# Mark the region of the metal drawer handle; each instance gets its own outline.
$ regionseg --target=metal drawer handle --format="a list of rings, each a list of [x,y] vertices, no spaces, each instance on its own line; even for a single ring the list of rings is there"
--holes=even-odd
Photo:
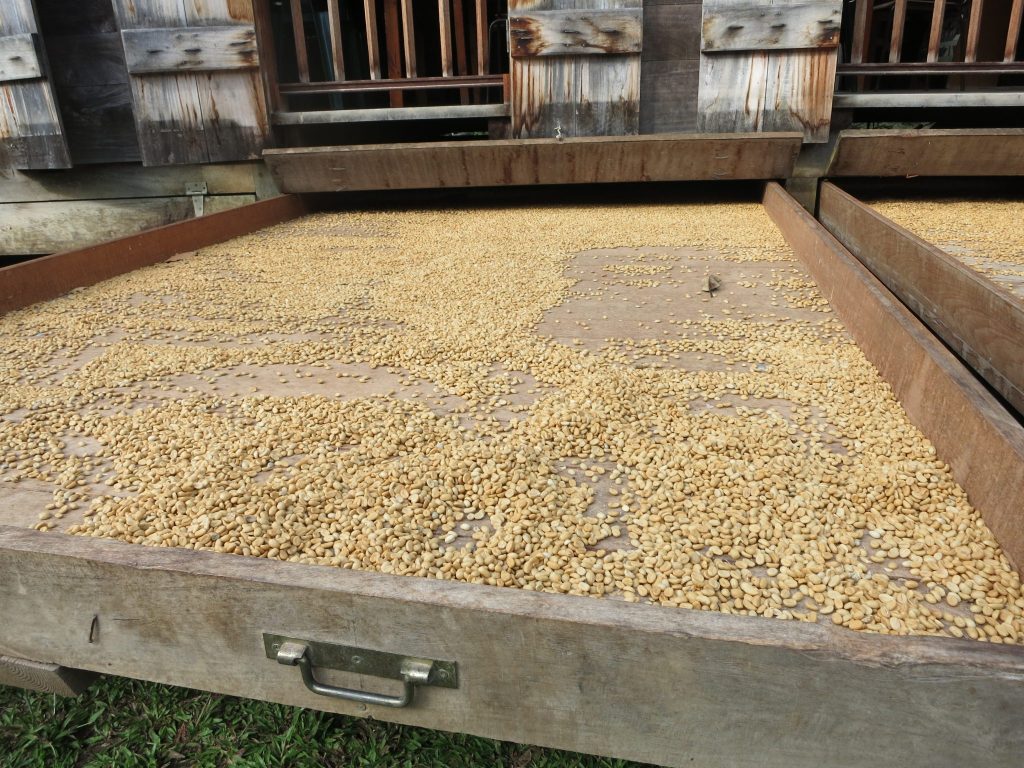
[[[263,640],[266,657],[283,665],[298,667],[305,687],[315,694],[356,702],[396,708],[409,706],[413,700],[416,686],[429,686],[453,689],[459,688],[458,667],[454,661],[434,660],[402,655],[378,650],[305,639],[264,632]],[[316,679],[315,669],[328,669],[396,680],[402,682],[403,690],[399,696],[387,695],[324,684]]]
[[[297,642],[286,642],[281,645],[277,652],[277,660],[281,665],[298,666],[304,684],[311,692],[329,697],[358,702],[396,708],[407,707],[413,700],[415,685],[428,683],[434,662],[424,660],[408,659],[403,661],[400,672],[403,684],[403,693],[397,696],[387,695],[328,685],[318,682],[315,678],[307,646]]]

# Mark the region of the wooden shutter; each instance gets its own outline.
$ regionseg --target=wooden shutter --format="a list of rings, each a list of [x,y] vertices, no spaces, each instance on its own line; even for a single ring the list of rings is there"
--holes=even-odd
[[[642,0],[510,0],[509,7],[513,136],[518,138],[564,136],[630,135],[639,133],[640,57],[642,46]]]
[[[822,142],[828,139],[835,81],[841,14],[841,0],[704,0],[698,97],[699,129],[704,132],[803,131],[808,142]]]
[[[134,116],[144,165],[158,165],[215,162],[259,158],[268,133],[268,118],[260,75],[251,0],[113,0],[121,31],[132,94]]]
[[[32,0],[0,0],[0,166],[21,169],[49,169],[70,167],[70,159],[59,112],[48,77],[45,55],[39,32],[39,27]]]

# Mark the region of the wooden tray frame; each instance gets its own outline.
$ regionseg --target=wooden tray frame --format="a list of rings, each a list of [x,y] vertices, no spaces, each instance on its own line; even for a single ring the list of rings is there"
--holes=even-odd
[[[818,625],[337,569],[0,527],[0,655],[331,711],[528,743],[664,764],[771,768],[906,765],[963,766],[982,759],[987,766],[1017,766],[1024,751],[1024,648],[953,639],[883,636]],[[940,426],[926,419],[936,402],[923,391],[938,391],[974,419],[962,440],[981,453],[1000,440],[1024,446],[1024,431],[1001,420],[998,403],[884,286],[774,182],[765,192],[765,207],[863,349],[925,432]],[[423,688],[411,708],[390,710],[329,699],[307,692],[296,671],[265,658],[263,631],[458,662],[459,689]],[[244,220],[250,229],[296,216],[307,208],[301,200],[285,199],[277,207],[231,211],[204,235],[211,244]],[[175,225],[128,238],[141,254],[180,250]],[[345,681],[371,689],[387,687],[371,678]],[[33,261],[12,270],[39,270]]]

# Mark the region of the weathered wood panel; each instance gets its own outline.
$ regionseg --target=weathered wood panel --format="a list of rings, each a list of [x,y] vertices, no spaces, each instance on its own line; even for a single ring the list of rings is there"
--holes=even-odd
[[[931,440],[1007,554],[1019,569],[1024,563],[1024,529],[1020,499],[1024,498],[1024,428],[966,367],[841,244],[774,183],[766,195],[766,207],[818,284],[832,287],[824,291],[833,309],[864,353],[890,386],[913,424]]]
[[[131,74],[208,71],[255,68],[259,64],[255,36],[255,28],[250,24],[218,27],[176,28],[123,30],[122,34],[127,70]]]
[[[787,178],[791,173],[802,141],[799,133],[745,134],[725,136],[686,134],[633,137],[610,137],[429,143],[394,145],[358,145],[339,147],[266,150],[265,159],[282,191],[292,192],[326,192],[383,189],[445,188],[641,181],[669,181],[711,179],[758,179]]]
[[[699,74],[699,60],[694,59],[674,61],[644,61],[642,65],[641,83],[640,134],[683,132],[695,132],[698,126],[697,98]]]
[[[4,82],[41,77],[44,71],[37,53],[35,34],[23,33],[24,34],[9,35],[0,37],[0,82]]]
[[[774,0],[770,3],[742,2],[731,2],[720,0],[706,0],[703,4],[702,47],[704,51],[776,50],[819,48],[833,48],[838,46],[842,11],[840,2],[815,2]]]
[[[822,187],[820,201],[820,218],[823,224],[887,287],[1016,409],[1024,415],[1024,303],[998,288],[989,280],[939,248],[933,246],[833,185],[826,182]]]
[[[789,30],[811,28],[832,30],[830,19],[840,13],[840,0],[820,0],[816,2],[775,0],[755,6],[746,0],[714,0],[714,5],[705,4],[701,46],[698,102],[700,114],[699,130],[709,132],[768,130],[802,130],[807,142],[827,141],[831,116],[838,49],[829,41],[834,30],[810,36],[805,34],[789,37]],[[746,47],[747,33],[753,29],[752,16],[762,18],[769,29],[775,27],[778,38],[775,44],[753,35],[750,41],[758,41],[757,50],[734,50]],[[738,41],[733,48],[723,48],[722,31],[733,28]]]
[[[639,133],[640,54],[605,56],[559,56],[513,57],[511,61],[511,107],[513,136],[517,138],[627,135]],[[640,0],[510,0],[509,15],[565,11],[588,12],[606,10],[642,12]]]
[[[137,199],[83,200],[0,204],[0,254],[48,254],[107,240],[121,235],[171,223],[192,217],[194,213],[192,197],[182,195],[175,197],[157,197]],[[255,195],[214,195],[205,199],[203,212],[212,213],[255,201]]]
[[[36,302],[55,298],[76,288],[91,285],[101,281],[166,259],[174,255],[224,241],[308,213],[310,209],[304,200],[293,196],[279,196],[275,198],[117,238],[103,243],[42,257],[0,269],[0,314],[26,307]]]
[[[903,176],[1024,176],[1024,128],[995,129],[847,130],[840,133],[834,158],[826,174],[833,177],[856,176],[898,177]]]
[[[43,77],[0,83],[0,167],[53,169],[70,167],[70,159],[59,112],[50,83]],[[14,36],[37,35],[39,31],[32,0],[4,0],[0,21],[0,39]],[[45,52],[37,37],[39,56],[45,61]],[[45,64],[41,63],[41,69],[45,72]]]
[[[862,768],[917,763],[923,753],[936,768],[961,768],[983,755],[987,767],[1017,768],[1024,741],[1018,716],[1024,707],[1024,650],[964,640],[880,636],[820,625],[387,575],[177,549],[156,548],[0,527],[0,653],[25,654],[30,650],[70,666],[358,716],[669,765],[744,768]],[[261,636],[265,631],[428,658],[452,659],[458,664],[459,688],[421,688],[412,707],[388,710],[315,695],[305,689],[296,671],[266,659]],[[382,685],[372,677],[338,679],[362,688]]]
[[[139,73],[131,75],[131,82],[136,122],[144,164],[151,165],[214,162],[258,158],[270,129],[264,91],[258,69],[232,71]],[[177,28],[190,31],[195,28],[233,26],[251,30],[253,23],[252,0],[208,0],[200,4],[189,0],[152,0],[144,4],[128,0],[112,0],[123,32],[142,30]]]
[[[98,677],[95,673],[71,669],[57,665],[0,655],[0,684],[64,696],[76,696],[83,692]]]
[[[528,14],[518,13],[509,16],[510,53],[513,57],[570,56],[593,54],[628,54],[641,52],[643,34],[641,9],[619,10],[589,10],[537,11]]]

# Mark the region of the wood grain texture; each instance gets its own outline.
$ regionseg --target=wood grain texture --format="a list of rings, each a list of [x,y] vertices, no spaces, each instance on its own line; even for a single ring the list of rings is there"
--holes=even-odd
[[[36,35],[32,33],[19,34],[0,37],[0,83],[4,82],[41,77],[44,70],[37,54],[36,41]]]
[[[257,175],[261,169],[261,164],[251,163],[213,164],[148,168],[133,164],[99,165],[84,169],[71,169],[59,174],[16,171],[0,172],[0,203],[157,197],[179,196],[184,194],[186,183],[201,182],[206,183],[208,195],[234,195],[253,194],[257,187]]]
[[[650,61],[671,61],[698,60],[700,53],[701,29],[701,4],[692,2],[678,2],[652,5],[648,2],[644,4],[643,15],[643,49],[641,53],[642,60],[645,64]]]
[[[554,184],[715,179],[765,179],[789,177],[802,141],[799,133],[730,135],[666,134],[656,136],[482,141],[268,150],[264,158],[282,191],[303,192]]]
[[[886,109],[911,108],[944,108],[948,107],[975,108],[1005,107],[1012,108],[1024,107],[1024,91],[1006,88],[992,91],[909,91],[903,92],[885,91],[858,93],[841,93],[836,95],[835,104],[836,108],[853,109],[861,108]]]
[[[695,132],[698,128],[697,96],[699,73],[699,61],[693,60],[643,61],[641,73],[640,134],[683,132]]]
[[[933,444],[1007,554],[1019,569],[1024,562],[1024,529],[1020,499],[1024,497],[1024,428],[969,370],[875,276],[777,185],[771,184],[765,198],[767,210],[819,285],[835,311],[868,359],[890,385],[909,418]]]
[[[92,284],[129,271],[164,260],[176,254],[224,241],[257,229],[301,216],[311,210],[306,202],[294,196],[281,196],[144,231],[87,247],[54,254],[0,269],[0,314],[28,306],[36,302],[54,298],[76,288]]]
[[[821,192],[819,218],[829,231],[930,328],[1014,407],[1024,415],[1024,302],[997,288],[991,281],[941,249],[925,241],[832,184],[825,184]]]
[[[741,768],[863,768],[914,762],[923,754],[938,768],[966,765],[980,753],[993,768],[1017,766],[1024,739],[1018,716],[1024,705],[1024,648],[945,639],[886,637],[817,625],[379,574],[176,549],[149,548],[94,539],[0,527],[0,652],[17,655],[31,649],[70,666],[348,714],[661,764]],[[453,659],[459,666],[459,689],[422,688],[412,708],[365,707],[308,693],[295,671],[266,659],[260,637],[266,631],[423,657]],[[339,682],[367,687],[380,681],[339,677]]]
[[[642,10],[638,8],[617,10],[582,10],[536,11],[530,14],[518,13],[509,16],[510,53],[512,57],[568,56],[606,54],[631,54],[641,52],[643,36]]]
[[[57,665],[0,655],[0,686],[10,686],[69,697],[81,695],[98,676],[96,673],[71,669]]]
[[[227,161],[258,158],[269,134],[269,118],[266,107],[266,94],[258,69],[225,71],[139,73],[130,75],[136,124],[144,165],[160,165]],[[188,35],[196,29],[231,26],[251,30],[253,26],[252,0],[152,0],[144,4],[128,0],[112,0],[122,32],[130,37],[134,31],[177,29]]]
[[[122,34],[127,70],[131,75],[171,72],[209,71],[253,68],[259,65],[254,25],[235,25],[219,27],[148,29],[123,30]]]
[[[761,124],[763,130],[777,131],[802,130],[807,143],[824,143],[829,137],[836,69],[838,56],[835,49],[806,49],[768,54],[764,111]]]
[[[47,254],[85,246],[123,235],[189,218],[195,214],[191,196],[126,199],[61,201],[0,204],[0,255]],[[254,195],[223,195],[205,198],[205,211],[209,213],[254,202]]]
[[[833,177],[854,176],[1011,176],[1024,175],[1024,128],[1005,129],[932,129],[910,130],[845,130],[840,133],[835,155],[826,175]]]
[[[769,65],[769,53],[756,51],[748,54],[702,55],[700,60],[698,100],[698,131],[705,133],[753,132],[762,130],[766,100]]]
[[[45,78],[38,78],[0,83],[0,168],[37,169],[53,169],[70,167],[70,158],[59,111],[55,100],[51,83]],[[13,36],[38,35],[39,28],[32,0],[4,0],[0,17],[0,39]],[[37,46],[41,67],[45,72],[45,50],[40,42]]]
[[[815,48],[833,48],[838,46],[842,11],[840,0],[774,0],[770,3],[759,3],[748,0],[706,0],[703,4],[702,27],[702,51],[785,50]]]
[[[1015,61],[1022,27],[1022,20],[1024,20],[1024,0],[1013,0],[1008,27],[1007,37],[1004,48],[1004,62],[1011,62]]]

